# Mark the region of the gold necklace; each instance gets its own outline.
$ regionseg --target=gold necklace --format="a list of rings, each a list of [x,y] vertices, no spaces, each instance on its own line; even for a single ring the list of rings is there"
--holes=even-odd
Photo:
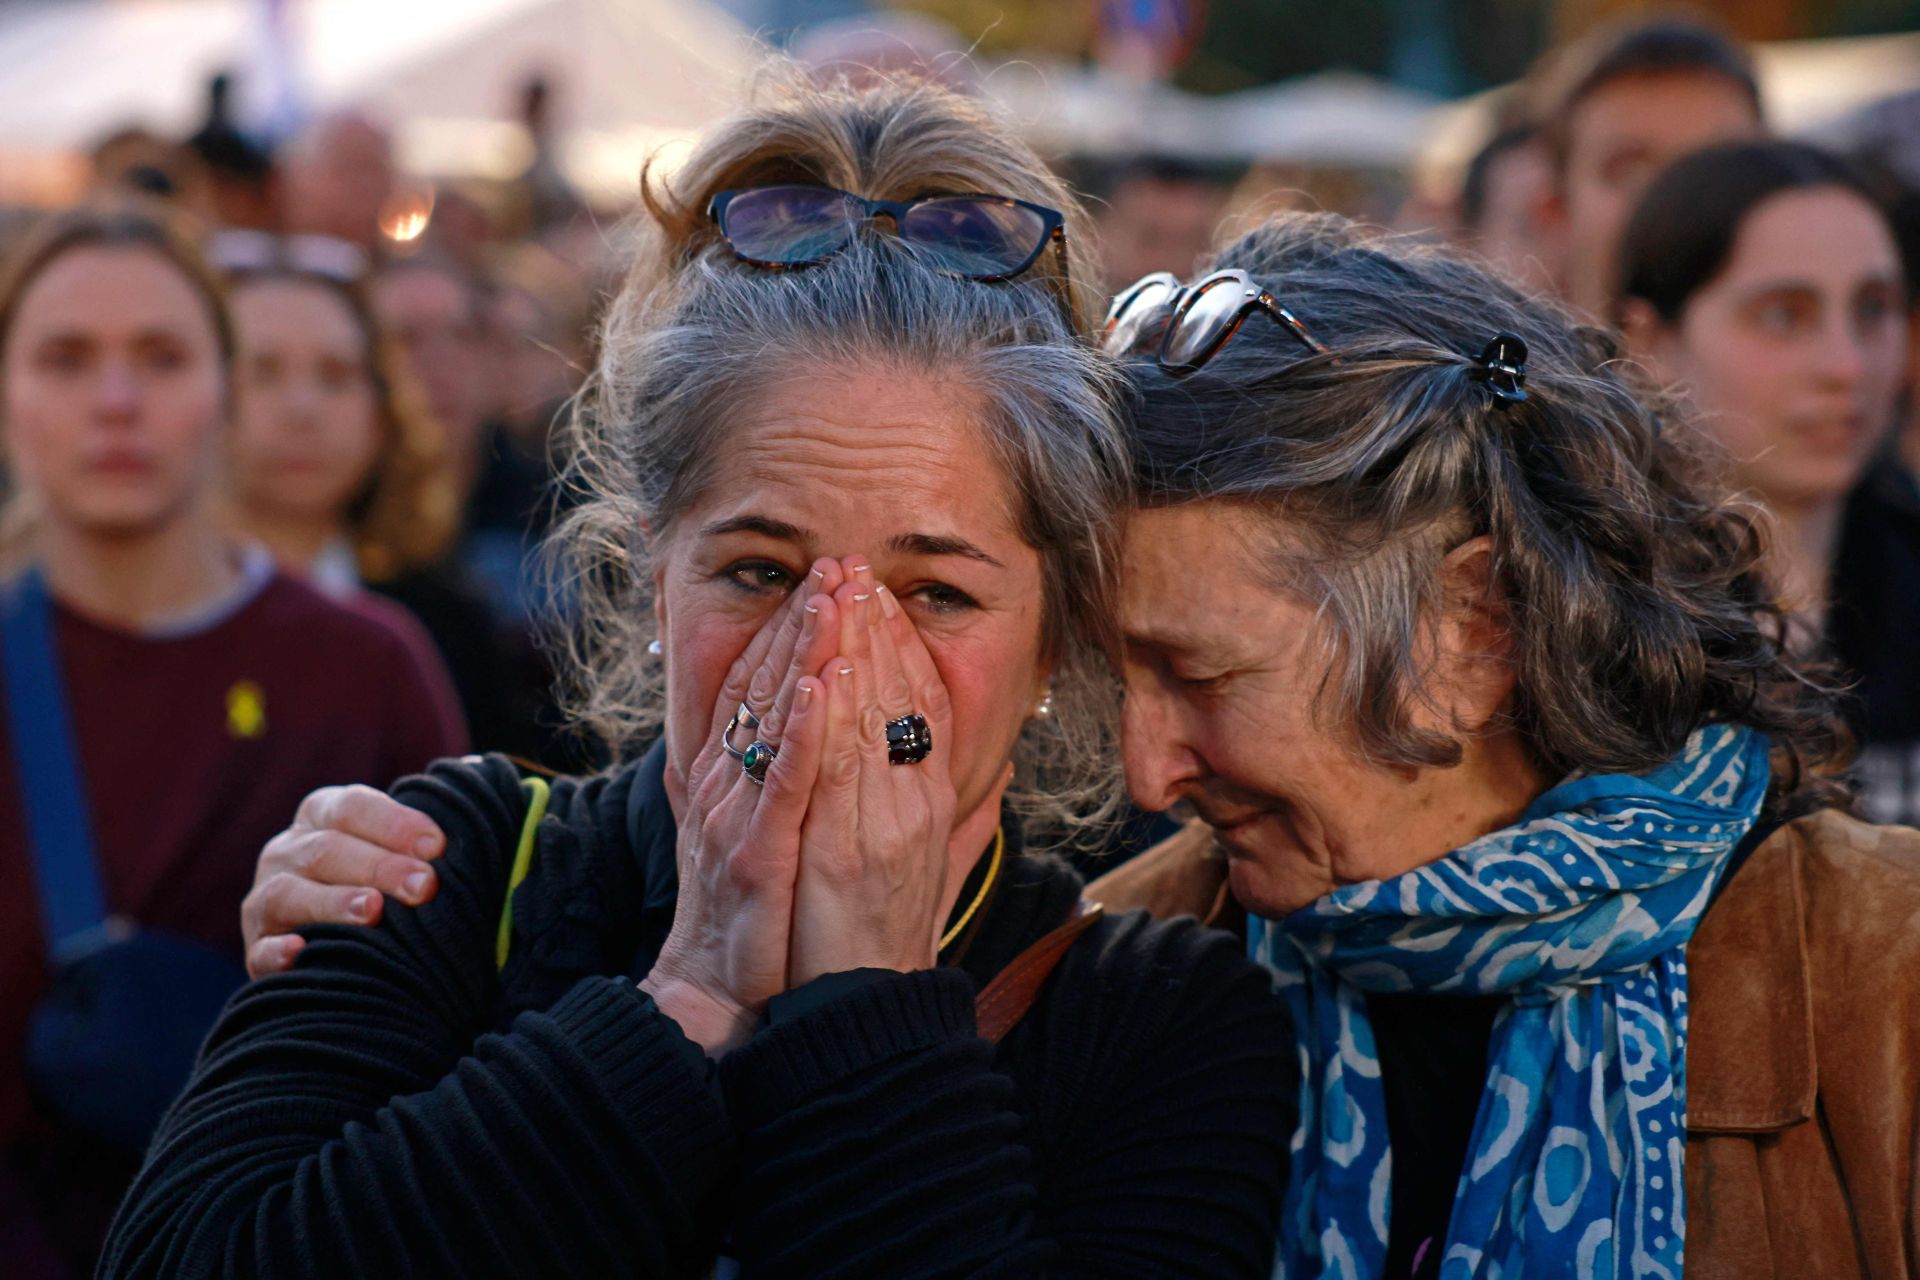
[[[944,951],[959,935],[981,906],[994,883],[1001,865],[1004,848],[1004,828],[996,828],[995,840],[988,873],[975,897],[957,922],[939,940],[938,949]]]

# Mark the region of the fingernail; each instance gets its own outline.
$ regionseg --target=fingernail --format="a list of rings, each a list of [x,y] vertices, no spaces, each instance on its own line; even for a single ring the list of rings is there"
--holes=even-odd
[[[814,692],[813,684],[803,681],[796,686],[797,697],[792,714],[797,716],[809,705]]]
[[[348,909],[351,917],[358,920],[364,920],[370,917],[373,898],[373,894],[364,892],[354,896],[349,902]]]
[[[402,887],[405,895],[409,900],[417,902],[423,898],[431,879],[430,873],[423,871],[419,871],[410,874],[404,878]]]
[[[874,591],[879,597],[883,614],[890,619],[896,616],[898,612],[898,605],[893,595],[884,584],[877,584]]]
[[[809,603],[802,606],[805,613],[812,615],[817,615],[818,609]],[[806,624],[810,627],[811,623]]]
[[[281,950],[282,960],[289,963],[295,958],[304,946],[304,939],[297,936],[290,936],[281,942]]]
[[[853,598],[855,602],[864,604],[870,600],[870,593],[862,592],[857,592]]]
[[[810,577],[819,582],[823,583],[825,579],[823,571],[820,568],[816,567],[810,571]]]
[[[434,857],[438,852],[438,842],[434,837],[423,835],[415,840],[413,847],[416,855],[424,859]]]
[[[845,664],[838,668],[838,674],[842,676],[850,676],[854,674],[854,667],[850,664]]]

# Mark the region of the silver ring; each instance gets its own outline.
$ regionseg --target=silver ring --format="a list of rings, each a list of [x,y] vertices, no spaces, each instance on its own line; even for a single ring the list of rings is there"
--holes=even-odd
[[[778,754],[778,748],[760,740],[756,739],[741,756],[742,769],[748,779],[756,785],[763,785],[767,771]]]
[[[744,752],[733,744],[733,734],[743,725],[751,730],[757,730],[762,722],[760,718],[744,701],[739,704],[734,714],[723,730],[721,739],[723,748],[729,755],[737,760],[744,760]]]
[[[930,726],[925,718],[917,712],[910,712],[885,723],[885,732],[889,763],[893,765],[914,765],[924,761],[931,752],[933,744]]]

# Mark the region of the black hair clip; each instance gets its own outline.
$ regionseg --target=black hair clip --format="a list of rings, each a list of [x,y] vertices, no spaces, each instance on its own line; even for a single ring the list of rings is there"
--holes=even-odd
[[[1485,382],[1493,395],[1503,404],[1523,403],[1528,399],[1525,384],[1528,349],[1524,340],[1513,334],[1501,331],[1491,339],[1478,358],[1478,366],[1473,375],[1477,380]]]

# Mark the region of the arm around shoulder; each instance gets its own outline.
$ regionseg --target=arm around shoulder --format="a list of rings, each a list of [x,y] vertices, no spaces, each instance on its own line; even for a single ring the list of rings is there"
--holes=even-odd
[[[624,1271],[648,1276],[682,1271],[700,1247],[701,1196],[726,1166],[732,1130],[702,1061],[647,997],[622,978],[585,976],[551,1008],[522,1015],[507,1033],[490,1033],[500,1003],[493,945],[525,803],[513,767],[493,757],[477,764],[445,762],[396,786],[395,796],[429,813],[448,835],[439,895],[418,910],[390,902],[378,926],[316,929],[293,970],[244,988],[217,1023],[186,1092],[168,1115],[108,1240],[101,1276],[403,1274],[421,1276]]]

